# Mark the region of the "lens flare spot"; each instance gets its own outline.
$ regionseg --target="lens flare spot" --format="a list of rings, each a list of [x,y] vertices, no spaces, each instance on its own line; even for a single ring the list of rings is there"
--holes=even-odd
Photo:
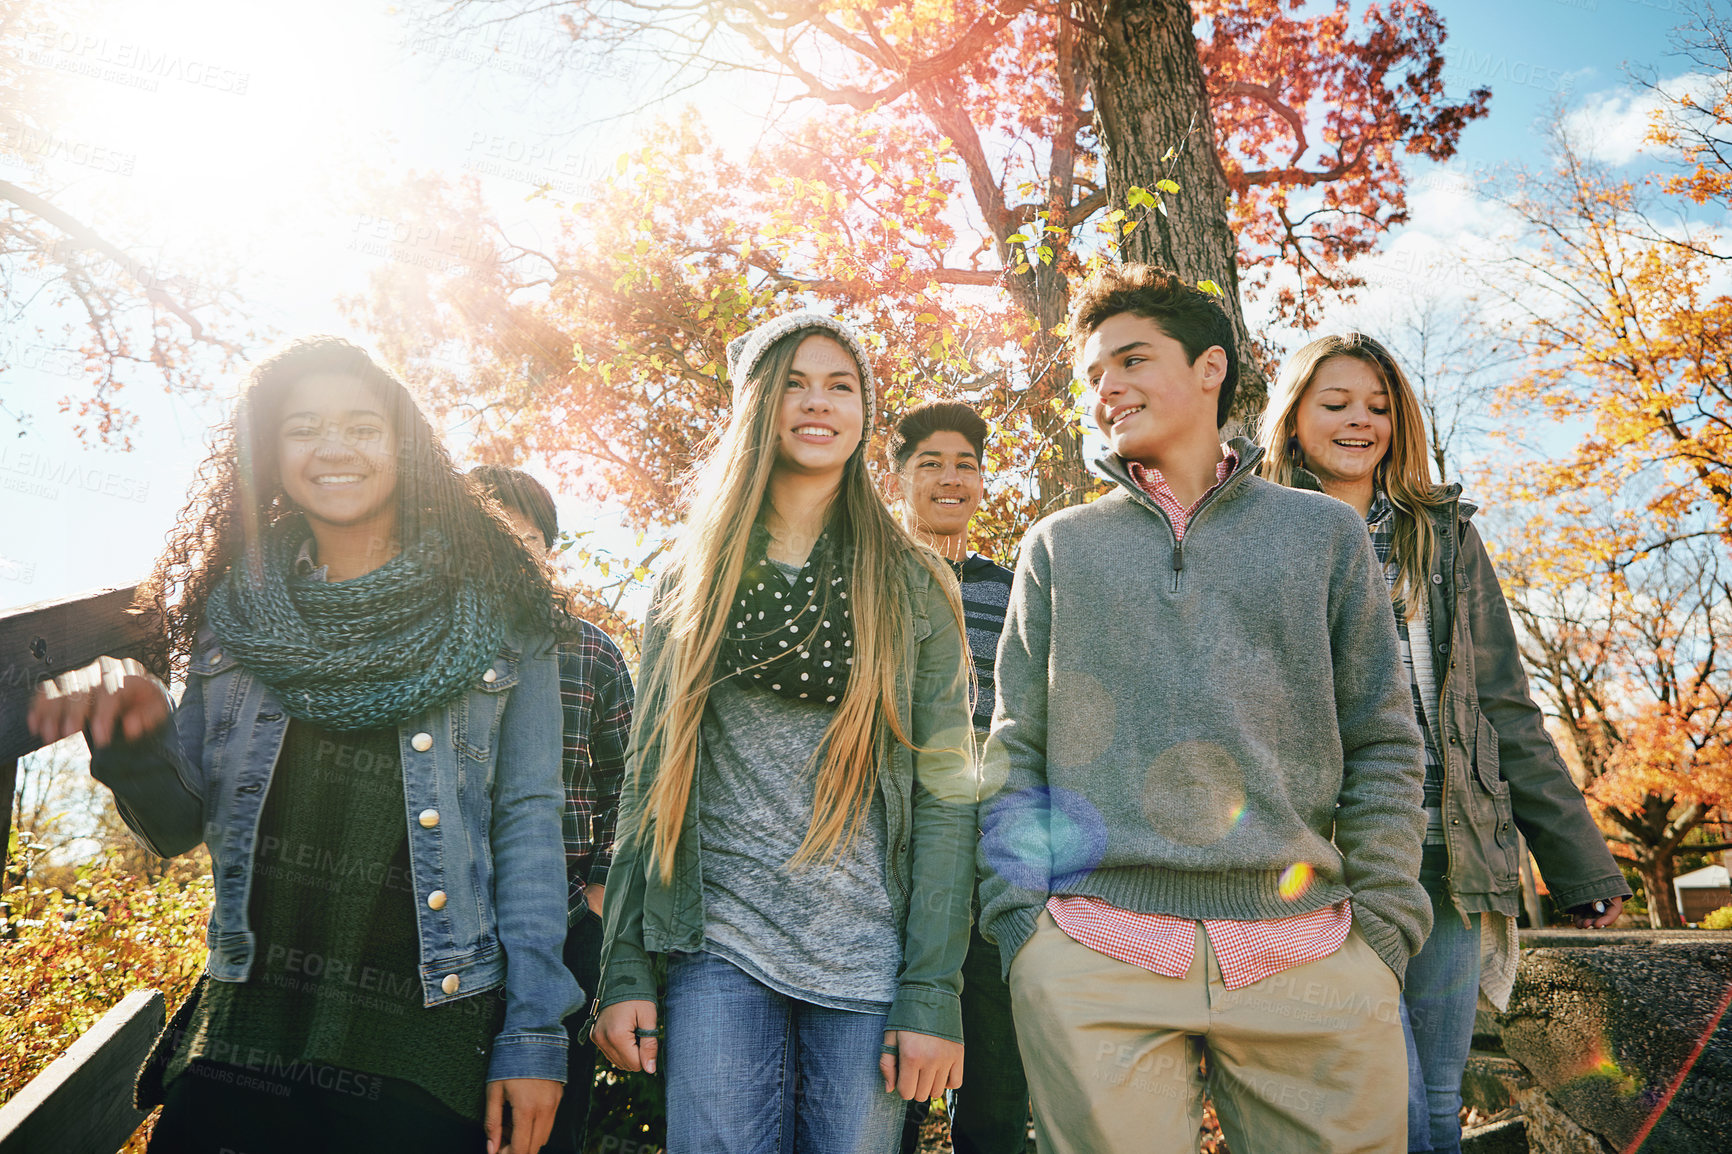
[[[1314,881],[1315,871],[1308,863],[1300,862],[1292,865],[1282,872],[1278,885],[1278,891],[1281,898],[1289,902],[1297,900],[1306,893]]]

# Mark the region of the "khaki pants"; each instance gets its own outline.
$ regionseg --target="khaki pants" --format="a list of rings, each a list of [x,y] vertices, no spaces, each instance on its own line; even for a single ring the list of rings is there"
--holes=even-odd
[[[1009,975],[1015,1026],[1030,1086],[1041,1154],[1195,1154],[1202,1114],[1199,1057],[1207,1056],[1209,1090],[1233,1154],[1356,1154],[1400,1154],[1406,1150],[1407,1067],[1396,977],[1355,928],[1336,954],[1228,992],[1200,924],[1192,967],[1183,979],[1166,978],[1091,950],[1068,937],[1043,910],[1033,933],[1015,957]]]

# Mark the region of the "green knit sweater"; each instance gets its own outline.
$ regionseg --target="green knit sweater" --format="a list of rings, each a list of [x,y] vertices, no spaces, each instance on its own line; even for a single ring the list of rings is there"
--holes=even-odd
[[[247,982],[207,982],[183,1042],[164,1075],[172,1081],[195,1059],[241,1068],[264,1080],[317,1086],[334,1092],[377,1097],[380,1076],[413,1083],[471,1121],[482,1117],[489,1050],[504,1008],[497,994],[486,994],[429,1009],[422,1005],[415,899],[410,882],[404,789],[395,728],[338,734],[299,720],[291,721],[260,820],[249,922],[258,937],[257,960]]]

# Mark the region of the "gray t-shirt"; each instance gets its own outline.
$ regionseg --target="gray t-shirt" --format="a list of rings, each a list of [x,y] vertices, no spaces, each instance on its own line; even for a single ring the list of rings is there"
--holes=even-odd
[[[701,845],[706,947],[770,987],[792,998],[835,1009],[884,1014],[895,996],[901,960],[900,933],[886,887],[886,821],[882,796],[876,788],[860,832],[838,861],[826,855],[797,868],[788,867],[811,822],[817,765],[809,763],[833,715],[833,707],[791,700],[728,680],[711,689],[702,724],[698,816]]]

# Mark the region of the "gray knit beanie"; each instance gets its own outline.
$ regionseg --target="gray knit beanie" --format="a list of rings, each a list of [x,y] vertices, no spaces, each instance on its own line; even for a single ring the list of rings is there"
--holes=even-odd
[[[824,330],[825,334],[833,336],[852,354],[859,370],[865,404],[864,432],[868,438],[875,424],[876,404],[876,386],[869,359],[863,345],[855,331],[840,319],[812,311],[800,311],[772,318],[730,342],[727,348],[730,381],[738,383],[744,381],[767,348],[780,338],[798,330],[812,328]]]

